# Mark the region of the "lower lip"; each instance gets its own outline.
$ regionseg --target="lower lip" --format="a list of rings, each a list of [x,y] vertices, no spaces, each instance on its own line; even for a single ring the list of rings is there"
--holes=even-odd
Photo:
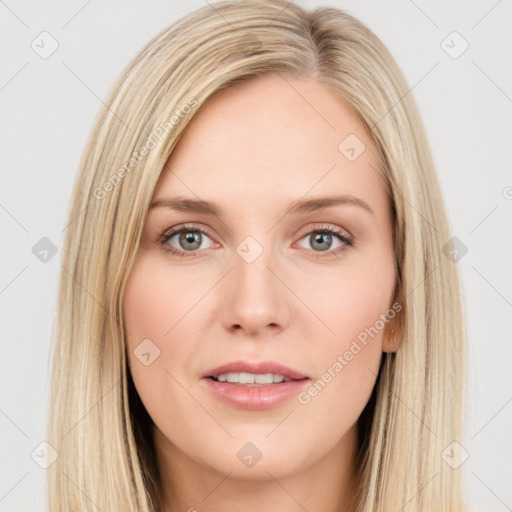
[[[309,379],[293,380],[285,382],[266,385],[243,385],[225,382],[219,382],[209,378],[203,378],[210,391],[219,398],[225,402],[240,409],[257,410],[269,409],[299,394]]]

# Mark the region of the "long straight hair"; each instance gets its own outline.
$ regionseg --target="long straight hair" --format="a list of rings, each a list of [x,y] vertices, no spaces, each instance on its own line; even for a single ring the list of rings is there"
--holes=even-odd
[[[125,285],[138,250],[148,208],[160,173],[191,119],[208,98],[217,91],[253,77],[272,74],[315,79],[338,93],[351,107],[372,136],[380,158],[379,172],[385,181],[393,213],[395,258],[398,270],[396,297],[403,306],[400,316],[401,344],[395,353],[384,354],[373,394],[358,422],[360,442],[357,464],[358,503],[360,512],[427,511],[459,512],[465,505],[461,471],[444,462],[442,452],[455,440],[462,444],[465,401],[466,357],[463,306],[456,264],[443,253],[451,237],[436,173],[422,122],[408,84],[387,48],[364,24],[342,10],[322,6],[311,11],[285,0],[261,1],[221,1],[192,12],[157,35],[138,54],[120,75],[95,123],[83,154],[70,203],[69,224],[64,242],[57,314],[54,326],[54,352],[47,439],[59,456],[48,469],[49,505],[50,511],[160,511],[159,480],[149,417],[136,392],[127,363],[122,304]]]

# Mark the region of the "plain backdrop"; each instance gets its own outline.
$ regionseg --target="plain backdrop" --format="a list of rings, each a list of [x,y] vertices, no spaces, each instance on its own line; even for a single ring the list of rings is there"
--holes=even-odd
[[[148,40],[177,18],[207,4],[206,0],[174,1],[111,1],[87,0],[6,2],[0,0],[1,30],[1,55],[0,96],[3,118],[0,153],[2,160],[0,208],[1,250],[0,298],[1,302],[1,399],[0,406],[1,450],[0,511],[45,510],[45,470],[36,462],[44,447],[49,383],[51,327],[55,313],[61,248],[67,222],[71,191],[86,138],[102,103],[118,74]],[[512,371],[511,317],[512,301],[511,270],[512,150],[512,4],[511,0],[431,1],[421,0],[357,1],[331,0],[323,2],[295,0],[305,7],[328,5],[340,7],[367,24],[388,47],[403,70],[417,102],[426,127],[454,235],[461,241],[464,254],[457,263],[463,279],[470,347],[470,375],[466,445],[468,458],[457,471],[465,471],[471,511],[502,512],[512,509]],[[42,254],[41,248],[54,244],[56,253]]]

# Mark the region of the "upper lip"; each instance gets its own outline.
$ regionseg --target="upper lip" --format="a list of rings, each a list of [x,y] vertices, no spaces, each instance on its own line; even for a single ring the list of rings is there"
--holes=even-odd
[[[219,366],[208,371],[202,375],[203,378],[212,377],[217,377],[222,374],[229,373],[237,373],[244,372],[254,374],[265,374],[269,373],[281,375],[292,380],[299,380],[309,378],[308,376],[275,361],[249,362],[238,360]]]

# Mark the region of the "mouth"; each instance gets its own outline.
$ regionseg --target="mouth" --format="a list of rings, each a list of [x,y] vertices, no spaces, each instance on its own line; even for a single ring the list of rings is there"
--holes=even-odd
[[[309,376],[276,362],[249,363],[242,361],[236,361],[218,367],[207,372],[201,377],[207,388],[215,397],[233,407],[240,409],[247,409],[256,410],[269,409],[287,401],[297,395],[304,387],[307,381],[312,380]]]

